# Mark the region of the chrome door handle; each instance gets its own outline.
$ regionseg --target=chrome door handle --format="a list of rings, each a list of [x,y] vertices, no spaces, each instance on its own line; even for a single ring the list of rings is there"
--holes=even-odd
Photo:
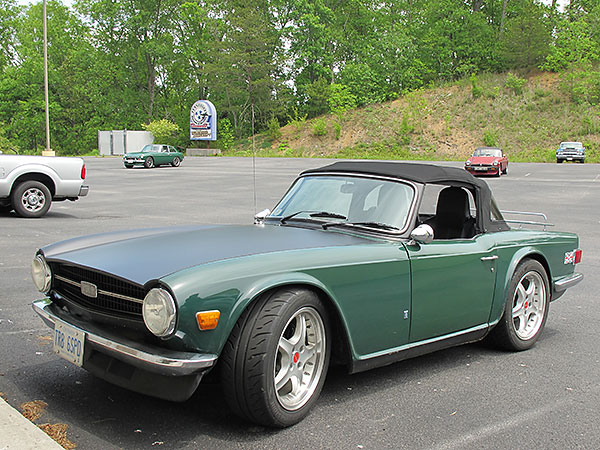
[[[498,257],[497,255],[493,255],[495,256],[483,257],[482,256],[481,261],[490,261],[498,259]]]

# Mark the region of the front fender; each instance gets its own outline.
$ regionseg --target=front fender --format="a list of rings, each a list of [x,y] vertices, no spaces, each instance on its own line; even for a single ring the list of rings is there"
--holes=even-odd
[[[220,353],[237,321],[249,305],[265,293],[283,286],[302,286],[311,287],[327,295],[336,309],[340,313],[340,309],[335,296],[322,282],[307,273],[297,272],[284,272],[259,277],[230,279],[225,283],[217,283],[201,294],[193,294],[180,302],[180,309],[178,331],[175,336],[183,342],[186,347],[193,349],[205,349],[216,354]],[[195,320],[196,312],[215,310],[219,310],[221,314],[218,327],[211,331],[200,331]],[[346,333],[348,328],[342,314],[339,314],[342,319],[344,329]]]

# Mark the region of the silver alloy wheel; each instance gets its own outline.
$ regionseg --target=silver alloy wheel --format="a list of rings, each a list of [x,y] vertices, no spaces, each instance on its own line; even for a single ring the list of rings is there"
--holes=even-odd
[[[546,286],[540,274],[535,271],[529,271],[522,276],[517,286],[513,300],[512,317],[513,325],[517,336],[523,340],[528,340],[534,337],[538,332],[544,321],[546,306],[547,308],[547,297]]]
[[[297,410],[309,401],[318,385],[324,367],[326,343],[325,329],[324,324],[318,312],[313,307],[304,307],[297,311],[286,324],[280,337],[275,361],[274,376],[275,392],[278,400],[282,407],[290,411]]]
[[[174,157],[173,162],[172,160],[172,164],[174,167],[178,167],[180,164],[180,159],[178,157]]]
[[[41,210],[44,206],[46,202],[46,197],[43,191],[37,188],[33,187],[24,191],[21,197],[21,203],[26,210],[30,212],[36,212]]]

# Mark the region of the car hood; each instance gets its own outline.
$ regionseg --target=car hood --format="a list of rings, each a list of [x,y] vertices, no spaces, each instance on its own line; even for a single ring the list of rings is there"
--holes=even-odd
[[[362,244],[372,241],[367,239],[331,231],[297,228],[286,226],[262,225],[241,226],[237,225],[213,226],[207,225],[148,229],[108,233],[76,238],[47,246],[41,249],[48,261],[59,261],[86,267],[129,280],[142,286],[149,281],[158,279],[183,269],[207,263],[246,256],[292,250]]]
[[[479,156],[473,157],[473,156],[467,159],[473,164],[491,164],[495,161],[498,161],[502,158],[498,157]]]
[[[128,153],[124,154],[124,158],[131,157],[135,157],[137,158],[146,156],[152,154],[149,152],[144,152],[146,153],[138,152],[130,152],[132,153]]]

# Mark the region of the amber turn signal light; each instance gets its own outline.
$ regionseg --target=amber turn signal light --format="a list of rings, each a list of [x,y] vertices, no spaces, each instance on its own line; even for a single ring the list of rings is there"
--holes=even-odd
[[[220,316],[220,311],[216,310],[208,311],[200,312],[196,313],[196,317],[198,325],[201,330],[211,330],[217,327]]]

